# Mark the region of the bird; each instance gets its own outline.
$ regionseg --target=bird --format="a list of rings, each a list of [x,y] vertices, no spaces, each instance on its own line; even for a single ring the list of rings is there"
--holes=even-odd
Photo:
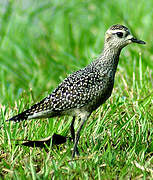
[[[80,137],[80,133],[85,123],[93,111],[94,111],[101,105],[111,96],[114,84],[115,75],[117,68],[121,51],[124,47],[130,44],[135,43],[142,44],[146,44],[145,42],[134,37],[130,31],[126,26],[118,24],[113,25],[106,31],[104,41],[104,46],[102,52],[98,57],[85,67],[69,75],[53,90],[51,94],[50,94],[39,102],[33,105],[28,109],[22,112],[7,120],[7,121],[11,121],[18,122],[26,120],[35,119],[48,118],[67,115],[72,117],[72,121],[70,127],[71,134],[74,144],[72,155],[72,158],[80,154],[78,148],[78,144]],[[77,132],[75,132],[74,125],[76,118],[80,121],[80,125]]]

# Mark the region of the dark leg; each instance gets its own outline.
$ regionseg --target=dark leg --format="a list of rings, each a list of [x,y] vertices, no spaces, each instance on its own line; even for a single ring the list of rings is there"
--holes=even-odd
[[[75,132],[74,127],[75,117],[74,115],[72,120],[71,127],[71,134],[73,141],[74,144],[75,142]],[[79,155],[79,152],[77,146],[76,149],[76,154]]]
[[[70,129],[71,131],[71,135],[74,143],[75,139],[75,132],[74,128],[75,116],[73,116],[73,117]]]
[[[82,118],[82,122],[81,125],[76,134],[74,146],[73,153],[72,154],[72,158],[74,158],[76,153],[78,156],[79,154],[79,152],[77,147],[80,136],[80,132],[84,124],[88,117],[89,116],[84,116],[86,117]]]

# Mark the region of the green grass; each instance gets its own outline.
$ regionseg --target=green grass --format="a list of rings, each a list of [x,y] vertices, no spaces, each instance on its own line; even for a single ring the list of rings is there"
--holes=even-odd
[[[0,131],[0,179],[46,179],[50,178],[59,179],[147,179],[153,179],[153,78],[153,55],[152,57],[153,45],[152,41],[153,13],[152,9],[153,5],[153,0],[130,1],[124,0],[118,1],[94,0],[80,1],[82,0],[62,1],[55,0],[33,1],[10,1],[7,3],[1,3],[0,10],[0,109],[0,125],[8,118],[22,111],[41,99],[51,92],[67,75],[85,66],[100,54],[103,46],[104,38],[104,33],[111,24],[121,23],[129,27],[134,35],[148,43],[144,46],[136,45],[131,45],[122,51],[116,76],[115,85],[111,98],[96,111],[94,111],[81,132],[81,136],[79,144],[80,156],[72,160],[71,156],[73,144],[69,141],[59,148],[53,147],[47,152],[43,149],[20,146],[16,146],[14,139],[24,139],[37,140],[51,135],[54,133],[70,136],[69,128],[72,118],[68,117],[55,118],[16,123],[4,123],[4,127]],[[77,122],[74,127],[77,129],[79,125]]]

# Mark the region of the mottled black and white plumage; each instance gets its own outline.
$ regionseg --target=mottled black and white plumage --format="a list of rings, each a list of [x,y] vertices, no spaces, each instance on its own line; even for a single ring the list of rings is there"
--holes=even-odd
[[[75,72],[67,77],[50,95],[38,103],[34,105],[29,109],[9,119],[9,121],[21,121],[29,119],[42,118],[46,118],[58,116],[67,115],[73,116],[73,120],[71,126],[71,133],[74,141],[74,145],[73,158],[75,155],[75,153],[78,153],[77,146],[79,140],[81,128],[92,112],[96,109],[108,99],[111,95],[114,83],[115,74],[117,67],[120,53],[122,48],[129,44],[133,42],[141,44],[145,44],[145,42],[137,39],[133,37],[127,27],[120,25],[112,25],[107,31],[105,37],[104,49],[100,57],[84,68],[80,70]],[[81,119],[82,123],[75,136],[74,129],[73,125],[75,120],[75,117],[79,117]]]

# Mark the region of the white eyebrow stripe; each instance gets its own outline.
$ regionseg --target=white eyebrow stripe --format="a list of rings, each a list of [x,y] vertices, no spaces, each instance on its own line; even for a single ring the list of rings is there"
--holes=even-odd
[[[125,33],[125,31],[123,30],[109,30],[109,31],[111,34],[119,32]]]

